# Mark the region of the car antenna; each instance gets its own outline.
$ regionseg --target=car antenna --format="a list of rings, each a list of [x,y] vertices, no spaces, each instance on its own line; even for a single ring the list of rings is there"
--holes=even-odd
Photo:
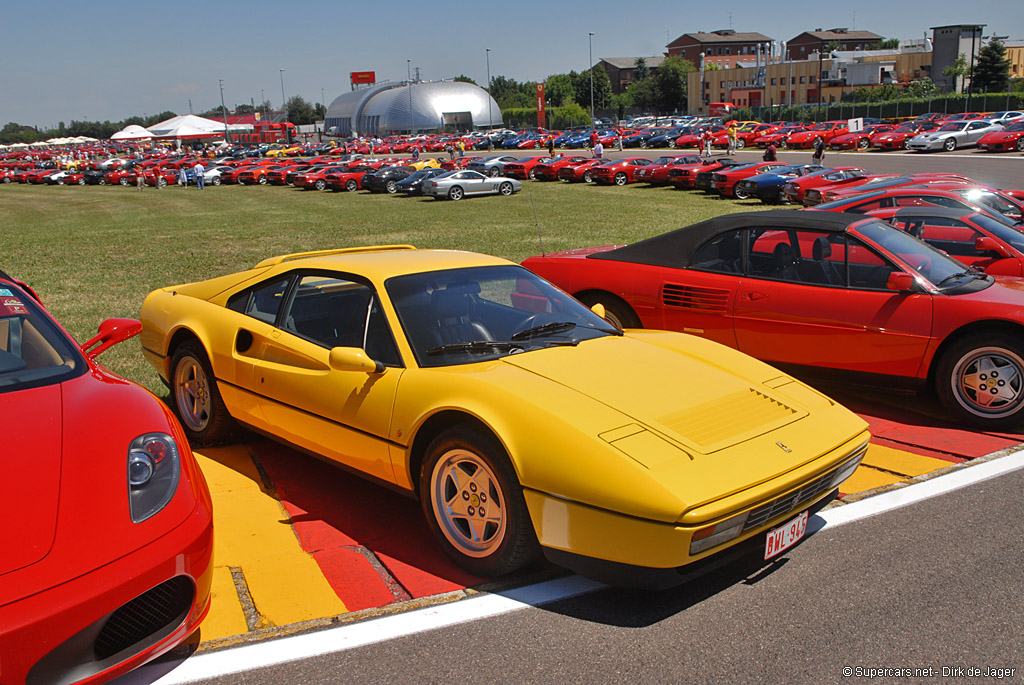
[[[535,218],[535,222],[538,234],[538,236],[542,253],[542,256],[546,256],[546,252],[544,246],[543,239],[540,228],[538,216],[534,199],[531,187],[529,194],[533,211]]]

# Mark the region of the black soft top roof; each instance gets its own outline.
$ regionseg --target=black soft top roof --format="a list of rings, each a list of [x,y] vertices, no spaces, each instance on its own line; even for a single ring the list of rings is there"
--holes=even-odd
[[[775,210],[771,211],[743,212],[724,215],[608,251],[591,254],[588,258],[661,266],[682,267],[689,266],[696,249],[717,235],[740,228],[800,229],[843,233],[850,225],[872,218],[859,214],[806,210]]]

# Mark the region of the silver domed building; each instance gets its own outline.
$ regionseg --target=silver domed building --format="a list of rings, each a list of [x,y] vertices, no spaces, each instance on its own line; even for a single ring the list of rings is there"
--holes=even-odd
[[[324,127],[329,134],[339,136],[380,135],[449,129],[464,130],[502,125],[501,109],[484,89],[472,83],[457,81],[435,82],[386,82],[342,94],[333,100],[326,113]]]

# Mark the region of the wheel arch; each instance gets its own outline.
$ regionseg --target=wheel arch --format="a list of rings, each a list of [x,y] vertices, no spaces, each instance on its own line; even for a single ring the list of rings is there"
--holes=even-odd
[[[491,434],[504,451],[518,478],[519,470],[506,445],[497,431],[479,417],[468,412],[455,409],[447,409],[436,413],[427,418],[417,429],[409,450],[408,468],[410,481],[415,496],[419,500],[419,491],[417,486],[427,450],[433,440],[444,431],[454,426],[462,424],[471,424]]]
[[[1000,334],[1014,335],[1024,340],[1024,325],[1004,320],[985,320],[970,323],[950,333],[939,345],[929,361],[927,380],[929,387],[935,390],[936,372],[937,368],[943,356],[950,347],[967,337]]]
[[[628,309],[642,325],[642,320],[637,312],[635,307],[622,297],[610,291],[598,288],[592,288],[583,290],[573,293],[574,297],[582,302],[589,307],[593,306],[593,303],[602,300],[611,300],[620,305]]]

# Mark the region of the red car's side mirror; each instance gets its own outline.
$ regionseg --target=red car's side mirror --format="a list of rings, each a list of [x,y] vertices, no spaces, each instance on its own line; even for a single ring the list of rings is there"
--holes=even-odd
[[[989,236],[982,236],[975,239],[975,249],[978,251],[989,251],[994,252],[1001,257],[1011,257],[1006,248],[993,238]]]
[[[904,292],[911,291],[916,281],[914,276],[909,273],[897,271],[890,273],[886,283],[886,288],[889,290]]]
[[[142,330],[142,323],[136,319],[122,318],[112,318],[103,321],[99,326],[97,335],[85,343],[81,347],[83,351],[90,359],[94,359],[101,353],[112,346],[138,335]]]

